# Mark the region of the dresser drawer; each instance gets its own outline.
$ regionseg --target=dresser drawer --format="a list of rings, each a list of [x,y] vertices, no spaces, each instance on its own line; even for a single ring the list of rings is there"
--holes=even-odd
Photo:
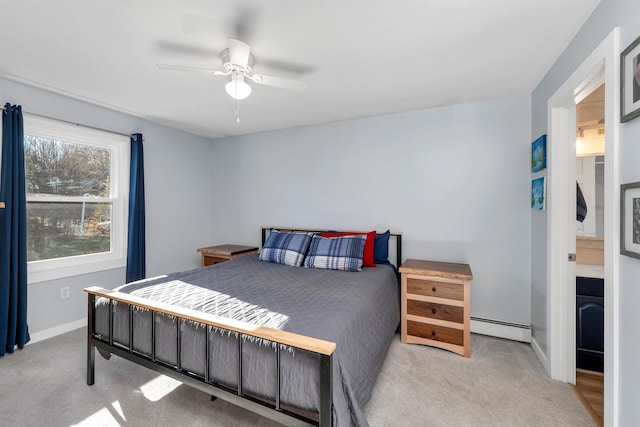
[[[463,307],[458,307],[442,304],[412,300],[408,298],[407,303],[407,314],[436,319],[459,323],[463,323],[464,319],[464,311]]]
[[[427,279],[407,278],[407,293],[455,300],[460,301],[464,301],[464,289],[460,284],[443,282]]]
[[[407,332],[409,335],[452,344],[461,346],[464,345],[464,331],[461,329],[456,329],[447,327],[412,321],[408,320],[407,323]]]

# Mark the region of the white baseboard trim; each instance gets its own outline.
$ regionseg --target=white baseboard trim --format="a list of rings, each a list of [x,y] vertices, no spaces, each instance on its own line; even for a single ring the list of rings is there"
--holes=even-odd
[[[533,349],[535,354],[542,364],[546,371],[549,376],[551,376],[550,373],[550,367],[549,362],[546,356],[542,351],[539,345],[535,339],[536,338],[532,338],[531,341],[531,346]]]
[[[56,336],[80,328],[87,326],[87,320],[88,319],[84,318],[48,329],[31,334],[30,335],[30,340],[27,345],[36,343]]]
[[[470,324],[471,332],[474,333],[502,338],[529,343],[531,342],[531,329],[529,325],[515,323],[502,321],[491,319],[475,317],[472,316]]]
[[[532,340],[530,326],[526,325],[483,318],[471,317],[471,332],[474,333],[530,343],[534,344],[534,350],[543,363],[546,363],[546,358],[541,351],[535,340]],[[30,334],[30,340],[28,344],[32,344],[83,327],[87,326],[87,318],[77,320],[42,331]]]

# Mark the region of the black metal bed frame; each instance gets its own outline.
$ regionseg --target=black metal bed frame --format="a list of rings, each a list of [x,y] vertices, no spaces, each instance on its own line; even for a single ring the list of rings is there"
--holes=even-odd
[[[138,297],[124,293],[96,287],[85,288],[88,295],[87,360],[87,385],[92,386],[95,382],[95,352],[97,348],[180,381],[192,387],[285,425],[293,426],[304,425],[316,425],[322,427],[330,427],[332,422],[333,353],[336,347],[334,343],[288,332],[227,319]],[[314,415],[308,416],[302,415],[282,407],[280,403],[280,344],[318,354],[320,361],[320,406],[316,420]],[[276,387],[274,401],[269,402],[244,393],[242,382],[242,355],[243,335],[253,336],[276,344]],[[209,365],[209,348],[210,326],[237,333],[238,357],[238,381],[236,390],[210,380]],[[205,326],[205,371],[203,376],[181,369],[181,324],[186,321],[198,323]],[[175,316],[177,332],[176,347],[176,364],[169,364],[155,358],[155,320],[157,313]],[[152,345],[151,356],[137,351],[133,348],[133,307],[139,307],[152,311]],[[114,341],[113,333],[114,311],[114,302],[129,304],[129,341],[126,345]],[[97,333],[95,320],[97,296],[108,299],[109,311],[109,336],[107,340]],[[396,263],[401,263],[401,233],[391,233],[396,239]],[[272,227],[262,227],[262,242],[264,246],[266,234]],[[310,229],[289,229],[293,231],[327,231]]]

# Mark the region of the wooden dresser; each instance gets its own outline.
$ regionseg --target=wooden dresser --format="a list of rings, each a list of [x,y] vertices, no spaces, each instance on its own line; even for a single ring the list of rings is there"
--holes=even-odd
[[[472,275],[469,265],[464,264],[408,259],[399,268],[401,275],[401,319],[402,343],[423,344],[448,350],[470,358],[470,286]]]
[[[212,265],[251,254],[257,254],[259,249],[258,247],[228,244],[219,245],[196,249],[202,254],[201,265],[202,267]]]

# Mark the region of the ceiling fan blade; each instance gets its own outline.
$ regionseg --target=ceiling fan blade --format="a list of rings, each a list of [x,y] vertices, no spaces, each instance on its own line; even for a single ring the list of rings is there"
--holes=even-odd
[[[251,77],[253,81],[260,84],[282,88],[297,91],[302,91],[306,90],[307,83],[301,81],[277,77],[261,74],[255,74]]]
[[[258,18],[259,10],[254,6],[250,7],[245,5],[236,7],[234,15],[234,33],[231,33],[239,40],[243,40],[250,43],[253,39],[253,30],[258,27]]]
[[[161,40],[156,43],[157,50],[163,55],[169,55],[173,57],[177,56],[177,55],[193,57],[201,57],[208,58],[215,55],[219,49],[207,48],[171,41],[165,41]]]
[[[204,68],[195,67],[189,66],[185,66],[166,64],[156,64],[159,69],[176,71],[197,72],[218,75],[219,72],[215,70]]]
[[[247,67],[249,61],[250,51],[250,47],[245,43],[235,39],[229,37],[229,58],[231,63],[239,66],[243,68]]]

